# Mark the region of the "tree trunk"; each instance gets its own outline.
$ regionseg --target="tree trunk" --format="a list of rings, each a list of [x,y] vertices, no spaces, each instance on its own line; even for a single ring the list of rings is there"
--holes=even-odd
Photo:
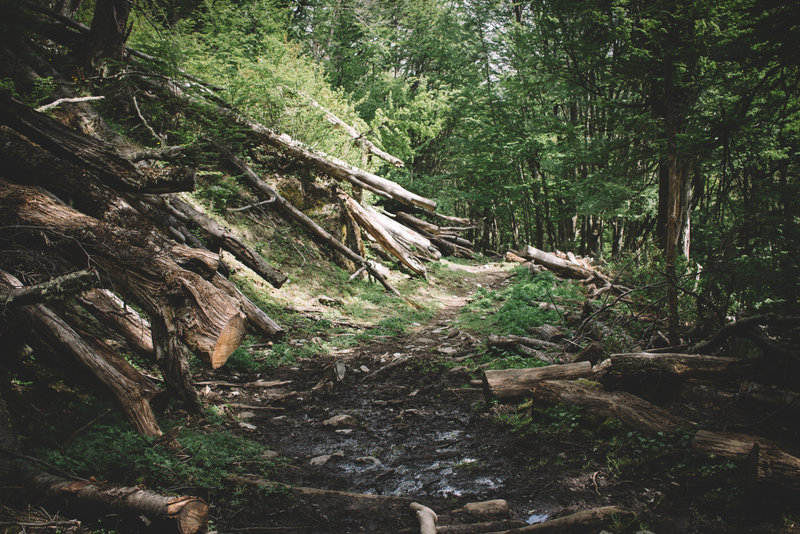
[[[105,289],[95,289],[83,293],[79,298],[81,305],[89,311],[96,319],[123,338],[132,352],[148,360],[155,362],[155,356],[154,349],[149,321],[132,308],[128,306],[120,299],[110,291]]]
[[[437,261],[441,258],[441,252],[433,245],[429,239],[416,231],[401,224],[391,217],[379,212],[370,206],[358,203],[375,221],[382,226],[400,243],[413,252],[414,255],[422,259]]]
[[[509,402],[531,397],[532,388],[542,380],[568,380],[591,377],[593,371],[590,362],[580,362],[576,363],[524,369],[486,370],[483,375],[483,389],[487,400],[497,400]]]
[[[137,487],[115,487],[91,481],[68,479],[39,471],[31,477],[31,482],[46,494],[64,499],[75,504],[80,504],[114,514],[141,515],[156,523],[154,530],[161,532],[174,531],[180,534],[198,534],[205,531],[208,523],[208,506],[201,498],[185,496],[166,496]]]
[[[181,172],[174,176],[151,168],[152,176],[145,176],[131,162],[119,155],[113,147],[99,139],[77,132],[46,115],[36,111],[6,94],[0,93],[0,121],[53,154],[68,161],[77,163],[82,169],[92,172],[103,182],[120,191],[128,191],[158,193],[194,190],[194,175]]]
[[[47,307],[41,304],[21,307],[20,312],[42,338],[54,348],[70,356],[87,370],[108,389],[134,426],[142,434],[148,436],[159,436],[161,432],[149,403],[138,384],[117,368],[110,359],[99,354],[62,319]],[[10,274],[0,271],[0,284],[9,287],[20,287],[21,283]],[[129,375],[138,373],[123,360]],[[117,360],[117,364],[123,365]]]
[[[751,482],[765,482],[796,491],[800,489],[800,459],[785,452],[769,441],[759,437],[732,433],[701,430],[695,435],[694,447],[702,452],[719,456],[741,460],[746,460],[745,465],[747,480]]]
[[[82,59],[83,64],[89,66],[96,72],[108,71],[108,60],[119,62],[122,61],[128,34],[127,22],[133,4],[131,0],[98,0],[95,5],[92,22],[85,46],[85,52]]]
[[[97,284],[99,280],[96,273],[86,270],[82,270],[58,277],[43,283],[30,286],[21,286],[4,290],[0,289],[0,306],[5,309],[13,307],[47,302],[77,294]]]
[[[605,283],[607,280],[604,276],[597,272],[560,258],[552,254],[542,251],[531,246],[527,246],[519,255],[558,274],[569,278],[585,280],[588,279],[599,279]]]
[[[387,290],[399,296],[399,293],[371,263],[345,246],[312,220],[296,208],[265,182],[248,166],[223,147],[217,145],[217,149],[240,171],[244,173],[245,178],[252,188],[267,199],[275,199],[276,207],[285,218],[293,220],[299,224],[319,243],[340,253],[358,265],[366,267],[370,274],[376,278]]]
[[[560,380],[543,380],[533,385],[529,395],[535,402],[540,400],[550,404],[560,403],[582,407],[589,412],[600,417],[617,419],[627,426],[645,433],[672,432],[682,427],[689,426],[689,422],[673,415],[665,410],[629,393],[623,392],[610,392],[585,386],[575,382]]]

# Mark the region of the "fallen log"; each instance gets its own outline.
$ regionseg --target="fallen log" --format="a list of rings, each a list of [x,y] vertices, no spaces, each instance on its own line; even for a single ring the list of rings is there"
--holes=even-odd
[[[749,331],[760,326],[770,325],[771,326],[797,326],[800,322],[800,316],[780,316],[769,314],[767,315],[758,315],[737,320],[726,325],[708,339],[694,346],[694,351],[700,354],[709,354],[718,349],[732,336],[738,336],[747,335]]]
[[[672,415],[667,411],[627,392],[609,392],[580,384],[576,382],[561,380],[543,380],[533,385],[529,396],[536,402],[543,401],[548,404],[559,403],[582,407],[591,414],[605,418],[617,419],[627,426],[645,433],[672,432],[690,425],[688,421]]]
[[[466,503],[463,507],[452,511],[454,513],[465,513],[475,517],[482,518],[508,516],[509,510],[507,501],[503,499],[494,499],[492,500]]]
[[[283,216],[298,223],[316,240],[327,246],[351,260],[359,266],[365,266],[370,274],[376,279],[389,291],[399,296],[400,294],[375,267],[372,263],[368,261],[345,246],[289,202],[270,186],[260,178],[256,172],[224,147],[215,145],[222,155],[236,168],[243,173],[249,185],[263,196],[275,200],[275,205]]]
[[[542,266],[553,272],[569,278],[584,280],[597,278],[606,282],[607,278],[595,271],[573,263],[531,246],[527,246],[517,254]]]
[[[121,191],[132,191],[158,193],[194,190],[194,174],[179,174],[175,176],[168,174],[153,172],[152,176],[145,175],[128,160],[119,155],[111,146],[100,140],[78,132],[67,127],[43,113],[38,112],[13,98],[6,92],[0,92],[0,121],[59,157],[79,164],[96,175],[100,180]]]
[[[111,291],[104,289],[94,289],[84,293],[79,297],[79,301],[95,318],[124,339],[130,349],[136,354],[154,362],[155,356],[149,321],[132,308],[128,306]]]
[[[415,512],[417,518],[420,526],[419,534],[436,534],[437,530],[436,523],[438,519],[437,514],[432,509],[413,501],[410,505],[411,510]]]
[[[766,483],[795,491],[800,490],[800,459],[785,452],[768,440],[759,437],[733,433],[701,430],[696,433],[693,444],[694,448],[705,453],[740,460],[746,460],[744,464],[747,480],[752,483]]]
[[[428,239],[432,244],[446,255],[464,258],[467,259],[474,259],[474,253],[471,249],[471,243],[469,248],[452,242],[442,238],[441,236],[431,233],[420,227],[416,227],[415,230],[421,235]],[[399,216],[403,213],[399,211],[397,215],[399,220],[404,220]]]
[[[580,511],[576,513],[528,526],[492,533],[496,534],[520,534],[527,533],[550,534],[570,534],[578,532],[596,532],[616,521],[634,517],[632,512],[613,506],[607,506]]]
[[[59,298],[78,294],[98,284],[99,280],[97,274],[88,270],[82,270],[57,277],[43,283],[27,286],[14,287],[6,289],[0,289],[0,306],[7,309],[13,307],[48,302]]]
[[[166,496],[137,487],[121,487],[111,486],[94,481],[69,479],[47,473],[39,472],[31,476],[31,482],[43,492],[50,496],[62,498],[73,504],[81,504],[110,513],[115,513],[145,517],[159,525],[168,525],[170,529],[182,534],[198,534],[206,531],[209,516],[207,504],[201,498],[186,496]],[[159,532],[168,532],[158,527]]]
[[[297,94],[308,100],[311,105],[321,110],[325,115],[325,119],[336,127],[340,128],[346,132],[351,138],[355,142],[367,153],[372,154],[397,167],[403,167],[404,163],[400,159],[395,157],[379,148],[363,134],[331,112],[320,104],[310,96],[299,90],[286,87],[291,92]]]
[[[430,240],[418,232],[401,224],[391,217],[379,212],[370,206],[366,205],[362,205],[365,211],[371,215],[374,219],[388,231],[389,231],[396,240],[401,243],[418,257],[435,261],[440,259],[442,254],[432,243]]]
[[[140,434],[148,436],[159,436],[161,432],[148,400],[137,383],[129,378],[114,365],[110,359],[101,355],[91,346],[62,319],[49,308],[41,304],[20,307],[19,312],[34,328],[37,334],[56,350],[68,355],[87,370],[110,391],[117,403]],[[18,287],[22,284],[11,274],[0,270],[0,285],[7,287]],[[137,372],[129,366],[129,374]]]
[[[577,363],[522,369],[486,370],[483,374],[483,389],[487,400],[515,401],[530,397],[532,388],[542,380],[571,380],[579,378],[587,378],[592,376],[592,365],[588,362]]]
[[[397,242],[389,232],[379,223],[356,201],[344,193],[340,193],[339,197],[345,205],[351,215],[365,231],[375,239],[383,249],[390,253],[409,269],[416,274],[426,276],[426,268],[418,261],[406,247]]]
[[[761,362],[757,360],[741,360],[723,357],[669,353],[642,353],[613,354],[610,358],[611,364],[611,377],[622,382],[626,389],[643,387],[649,389],[676,379],[697,379],[720,378],[725,379],[740,378],[757,371]]]
[[[489,522],[458,524],[438,526],[436,530],[437,534],[493,534],[497,532],[526,526],[527,522],[520,520],[502,520]]]
[[[259,254],[246,245],[237,237],[221,226],[209,216],[197,210],[176,196],[161,199],[164,205],[173,208],[172,213],[180,220],[191,227],[197,228],[206,239],[209,245],[221,248],[229,252],[244,265],[252,270],[259,276],[276,288],[280,288],[287,279],[286,275],[273,267]]]
[[[757,382],[746,381],[741,383],[738,393],[738,398],[758,406],[765,407],[771,410],[777,410],[786,409],[792,411],[796,411],[800,410],[800,393],[783,389],[776,386],[770,386],[757,383]]]
[[[444,233],[463,232],[475,229],[474,226],[459,227],[449,226],[445,227],[428,222],[405,212],[397,212],[396,215],[397,219],[418,230],[422,230],[433,235],[440,235]]]
[[[445,215],[428,209],[422,209],[421,211],[427,216],[431,218],[437,218],[444,221],[453,223],[461,225],[471,225],[470,219],[458,217]]]

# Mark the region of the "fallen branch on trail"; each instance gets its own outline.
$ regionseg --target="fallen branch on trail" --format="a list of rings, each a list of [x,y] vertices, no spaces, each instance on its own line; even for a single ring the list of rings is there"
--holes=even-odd
[[[69,479],[47,473],[39,472],[30,477],[32,483],[47,495],[62,498],[73,504],[82,504],[96,511],[101,510],[105,513],[117,513],[137,516],[141,515],[158,524],[168,525],[169,529],[181,534],[198,534],[206,530],[209,516],[207,504],[201,498],[186,496],[166,496],[137,487],[123,487],[109,486],[98,482]]]
[[[436,525],[438,518],[437,514],[430,508],[413,501],[410,505],[411,510],[415,512],[417,518],[420,526],[420,534],[436,534],[437,530]]]
[[[528,337],[512,335],[503,336],[493,335],[495,334],[489,336],[487,342],[490,346],[505,347],[517,345],[522,345],[530,347],[536,347],[547,350],[556,349],[560,349],[563,347],[556,343],[550,342]]]
[[[521,534],[526,533],[549,534],[570,534],[578,532],[596,532],[610,525],[614,522],[635,516],[632,512],[613,506],[606,506],[582,511],[543,522],[519,528],[492,533],[493,534]]]
[[[527,246],[522,250],[517,252],[518,255],[546,268],[555,273],[570,278],[582,280],[589,280],[598,278],[604,281],[608,279],[601,274],[580,264],[571,262],[563,259],[553,254],[545,252],[532,246]]]
[[[576,363],[523,369],[487,370],[483,372],[483,388],[487,400],[498,400],[506,402],[520,400],[531,396],[531,389],[542,380],[571,380],[579,378],[588,378],[592,376],[594,370],[589,362]]]
[[[359,266],[365,266],[370,274],[377,280],[389,291],[399,296],[399,291],[392,286],[373,264],[344,245],[294,206],[258,176],[256,172],[224,147],[220,145],[215,145],[222,155],[236,168],[243,173],[248,183],[260,194],[270,199],[275,199],[275,205],[283,216],[296,222],[304,228],[314,239],[348,258]]]
[[[627,392],[610,392],[580,384],[576,382],[560,380],[545,380],[538,382],[532,386],[529,396],[534,402],[543,401],[549,404],[563,404],[581,407],[587,411],[602,418],[613,418],[632,428],[645,433],[671,432],[690,425],[688,421],[672,415],[667,411]]]
[[[767,483],[796,491],[800,490],[800,459],[785,452],[769,441],[759,437],[732,433],[701,430],[696,433],[694,440],[694,448],[705,453],[745,461],[746,476],[748,483]]]

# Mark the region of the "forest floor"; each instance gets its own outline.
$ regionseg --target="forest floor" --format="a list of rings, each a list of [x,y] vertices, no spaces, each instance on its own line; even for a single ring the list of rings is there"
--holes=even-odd
[[[768,522],[774,510],[729,485],[731,465],[675,458],[686,451],[688,436],[641,437],[607,422],[587,421],[576,409],[557,407],[533,413],[530,406],[488,405],[477,382],[481,366],[477,364],[488,332],[467,331],[459,327],[458,315],[477,289],[498,290],[511,283],[508,264],[449,265],[449,269],[462,272],[442,284],[424,286],[416,298],[440,303],[440,309],[428,322],[413,324],[405,334],[373,338],[364,344],[330,351],[328,356],[298,360],[294,365],[278,367],[267,376],[241,376],[242,387],[210,385],[204,392],[211,398],[228,403],[233,431],[263,443],[287,459],[270,478],[277,486],[246,474],[235,479],[242,505],[219,509],[219,531],[335,533],[344,532],[417,532],[419,527],[409,504],[414,499],[439,513],[439,526],[503,520],[502,530],[589,508],[612,505],[636,512],[636,519],[621,519],[612,526],[616,532],[635,532],[644,527],[660,532],[795,531],[796,523],[779,516],[780,527]],[[460,510],[466,503],[505,498],[510,510],[496,517],[472,517]],[[252,382],[266,379],[261,388]]]

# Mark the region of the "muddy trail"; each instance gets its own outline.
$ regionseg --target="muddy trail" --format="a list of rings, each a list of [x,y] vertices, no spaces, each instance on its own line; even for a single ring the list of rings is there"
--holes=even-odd
[[[255,477],[242,476],[233,481],[258,504],[220,512],[219,531],[344,532],[417,532],[419,527],[408,503],[416,500],[439,513],[439,526],[492,522],[496,531],[544,521],[549,517],[592,507],[612,504],[638,508],[662,494],[658,489],[631,490],[631,481],[612,481],[592,458],[592,444],[572,436],[544,439],[516,434],[498,422],[498,407],[488,407],[481,389],[463,363],[477,355],[482,340],[455,327],[455,317],[477,287],[498,288],[508,283],[508,272],[494,265],[464,266],[476,275],[442,300],[442,309],[427,323],[418,325],[407,335],[375,340],[367,345],[335,351],[325,359],[302,360],[295,367],[280,367],[267,378],[236,387],[208,385],[205,393],[228,403],[238,424],[236,432],[264,443],[288,460],[273,476],[277,486]],[[505,498],[509,510],[485,514],[463,512],[464,504]]]

